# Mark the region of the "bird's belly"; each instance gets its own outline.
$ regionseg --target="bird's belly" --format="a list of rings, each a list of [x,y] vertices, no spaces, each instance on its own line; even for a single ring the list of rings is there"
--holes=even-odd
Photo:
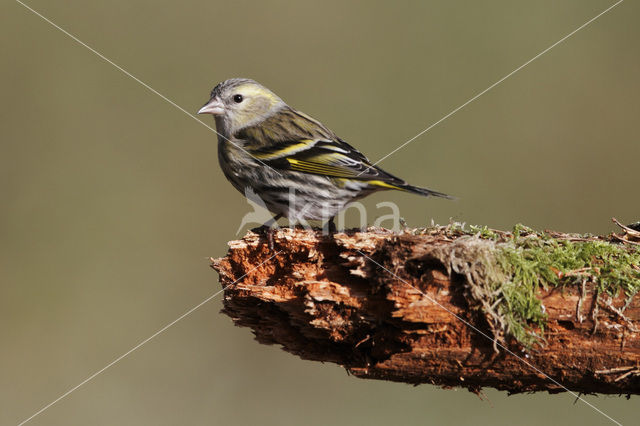
[[[351,181],[346,183],[329,177],[273,168],[262,164],[250,157],[227,156],[225,152],[219,151],[219,158],[221,167],[225,176],[235,188],[252,201],[266,208],[274,214],[280,214],[292,221],[309,220],[326,220],[334,216],[346,206],[349,202],[371,193],[367,183]]]
[[[262,196],[268,209],[277,214],[281,214],[293,222],[298,222],[302,220],[320,220],[322,221],[330,219],[343,209],[354,197],[350,194],[341,194],[336,192],[333,197],[326,198],[320,197],[313,193],[307,193],[303,191],[293,191],[284,197],[275,192],[264,192]]]

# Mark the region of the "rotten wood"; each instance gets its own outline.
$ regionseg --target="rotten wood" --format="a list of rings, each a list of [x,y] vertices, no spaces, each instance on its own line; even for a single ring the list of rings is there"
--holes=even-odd
[[[561,392],[567,389],[575,392],[611,394],[640,394],[640,297],[595,298],[591,283],[584,281],[574,288],[542,290],[537,295],[542,301],[548,315],[543,344],[527,349],[509,338],[495,350],[491,327],[481,309],[472,309],[469,294],[468,277],[457,273],[443,257],[442,250],[447,249],[453,263],[455,239],[442,235],[395,234],[380,229],[323,236],[319,232],[299,229],[280,229],[274,235],[275,247],[271,251],[264,236],[250,232],[240,240],[231,242],[228,256],[212,261],[224,290],[224,311],[237,325],[250,327],[260,343],[281,345],[283,349],[304,359],[338,363],[354,376],[416,384],[428,383],[449,387],[461,386],[477,392],[483,387],[491,387],[515,393],[537,391]]]

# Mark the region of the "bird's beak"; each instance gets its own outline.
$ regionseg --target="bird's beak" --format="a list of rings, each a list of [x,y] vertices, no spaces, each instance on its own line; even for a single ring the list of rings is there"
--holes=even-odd
[[[225,109],[223,103],[216,97],[208,101],[198,112],[198,114],[203,114],[222,115]]]

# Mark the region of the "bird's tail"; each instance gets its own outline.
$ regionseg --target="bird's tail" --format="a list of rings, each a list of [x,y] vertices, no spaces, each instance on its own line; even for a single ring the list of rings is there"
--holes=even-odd
[[[397,187],[400,189],[409,192],[424,196],[433,196],[454,200],[457,198],[447,194],[420,187],[414,186],[407,184]]]

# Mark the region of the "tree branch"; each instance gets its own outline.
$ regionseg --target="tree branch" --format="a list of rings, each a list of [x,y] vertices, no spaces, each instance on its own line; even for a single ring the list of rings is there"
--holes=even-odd
[[[231,242],[228,256],[211,261],[225,290],[223,311],[239,326],[251,327],[259,343],[282,345],[283,349],[305,359],[338,363],[357,377],[464,387],[477,392],[483,387],[493,387],[514,393],[545,390],[559,393],[567,388],[582,393],[640,394],[640,297],[633,297],[640,286],[640,251],[633,245],[613,242],[613,238],[580,236],[551,233],[540,234],[523,227],[511,234],[477,227],[472,233],[450,226],[395,234],[380,229],[323,236],[318,232],[299,229],[280,229],[275,234],[275,249],[270,251],[265,236],[249,232],[243,239]]]

